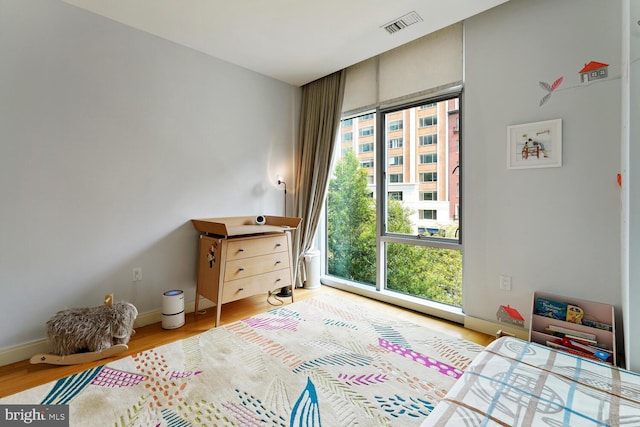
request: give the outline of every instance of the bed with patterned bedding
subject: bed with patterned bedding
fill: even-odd
[[[490,344],[481,354],[477,356],[465,372],[421,426],[536,426],[640,426],[640,375],[632,372],[553,350],[541,345],[509,337],[503,337]]]

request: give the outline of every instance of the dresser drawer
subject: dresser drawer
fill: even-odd
[[[281,270],[231,281],[225,281],[223,288],[222,301],[223,304],[229,302],[255,295],[268,292],[279,288],[291,285],[291,270],[288,268]]]
[[[278,252],[278,253],[247,258],[238,259],[227,262],[225,268],[225,281],[234,280],[274,271],[284,269],[289,267],[289,259],[288,252]]]
[[[238,239],[229,239],[227,246],[227,261],[232,260],[270,254],[280,252],[288,252],[287,235],[283,234],[280,234],[272,236],[262,236],[258,238]]]

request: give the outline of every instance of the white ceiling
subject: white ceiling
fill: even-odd
[[[138,29],[296,86],[300,86],[331,73],[416,39],[503,3],[509,0],[108,0],[62,0],[68,3]],[[393,34],[388,33],[383,26],[412,11],[417,12],[423,20]]]

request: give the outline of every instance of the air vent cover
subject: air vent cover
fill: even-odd
[[[413,11],[380,27],[385,29],[389,34],[393,34],[415,23],[423,21],[420,15],[417,12]]]

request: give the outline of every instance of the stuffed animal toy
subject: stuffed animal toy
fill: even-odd
[[[99,307],[66,309],[58,312],[47,322],[47,331],[53,353],[59,355],[66,355],[84,352],[100,352],[112,346],[120,344],[127,344],[130,338],[134,334],[133,325],[138,313],[137,309],[133,304],[126,302],[113,302],[113,294],[105,296],[105,304]]]

